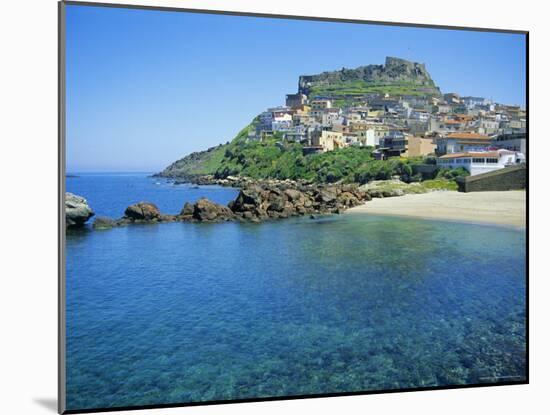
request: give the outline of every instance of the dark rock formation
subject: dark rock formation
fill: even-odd
[[[188,202],[187,201],[184,205],[184,206],[180,213],[180,216],[187,216],[191,217],[193,215],[194,211],[194,205]]]
[[[235,178],[243,187],[236,198],[226,206],[221,205],[204,198],[200,199],[194,203],[186,202],[178,215],[163,215],[154,204],[147,202],[142,202],[129,206],[125,211],[125,216],[117,220],[106,218],[98,218],[94,224],[94,229],[106,229],[116,226],[122,226],[134,223],[188,222],[224,222],[228,221],[257,222],[273,219],[280,219],[295,216],[309,215],[312,219],[321,214],[341,213],[347,209],[358,205],[370,199],[369,193],[361,190],[356,184],[335,184],[328,186],[317,184],[300,183],[287,180],[283,181],[274,180],[254,181],[244,178]]]
[[[76,227],[83,226],[88,219],[92,217],[94,213],[88,204],[85,198],[68,192],[65,195],[65,208],[66,226],[71,227]]]
[[[125,217],[135,221],[154,221],[159,219],[161,215],[160,211],[156,205],[152,203],[148,202],[140,202],[130,206],[125,210]]]
[[[235,217],[231,209],[225,206],[212,202],[206,198],[202,198],[194,204],[192,217],[197,220],[202,222],[223,221],[233,220]]]
[[[255,184],[242,189],[235,201],[230,203],[229,207],[239,219],[251,221],[260,221],[270,218],[274,219],[305,215],[333,213],[341,213],[346,209],[360,204],[369,198],[368,194],[362,191],[355,185],[333,185],[326,187],[321,185],[301,184],[270,181],[270,183]]]

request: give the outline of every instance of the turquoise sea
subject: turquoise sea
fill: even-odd
[[[525,272],[526,242],[525,231],[489,226],[377,216],[344,214],[315,219],[299,218],[259,224],[202,224],[180,223],[129,226],[105,231],[68,231],[66,248],[67,334],[67,409],[176,403],[488,383],[526,380]],[[144,199],[157,203],[164,213],[177,213],[186,202],[205,196],[224,204],[235,197],[236,191],[228,188],[179,186],[141,174],[115,175],[100,174],[67,178],[67,190],[86,197],[97,214],[120,218],[127,205]]]

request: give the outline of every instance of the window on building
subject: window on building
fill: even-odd
[[[485,160],[484,158],[473,158],[473,163],[479,163],[483,164]]]
[[[498,159],[496,158],[489,158],[485,159],[488,160],[485,162],[494,164],[498,163]]]

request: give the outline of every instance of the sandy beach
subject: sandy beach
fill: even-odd
[[[423,194],[412,194],[399,197],[383,198],[376,198],[363,205],[351,209],[346,212],[352,214],[365,213],[383,215],[392,215],[432,219],[491,224],[523,228],[526,226],[526,191],[518,191],[477,192],[467,193],[444,191],[437,191]]]

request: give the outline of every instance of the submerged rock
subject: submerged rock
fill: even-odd
[[[94,214],[88,203],[86,199],[80,196],[67,192],[66,191],[65,198],[65,207],[66,227],[76,227],[83,226],[89,218],[91,218]]]
[[[117,222],[114,220],[110,218],[106,217],[97,217],[92,225],[94,229],[99,230],[105,230],[110,229],[116,226],[117,226]]]

